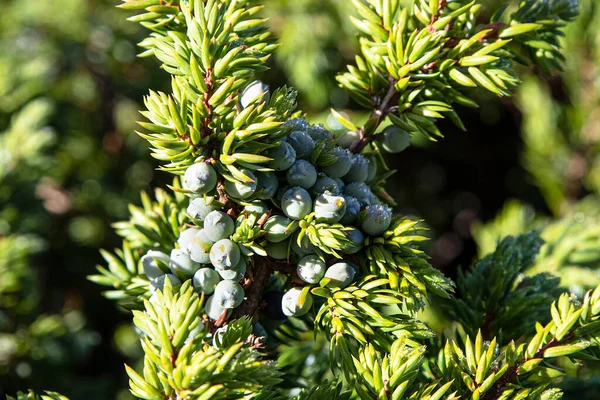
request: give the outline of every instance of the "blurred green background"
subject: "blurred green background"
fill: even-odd
[[[170,81],[154,60],[136,58],[136,44],[147,34],[136,24],[125,21],[126,12],[116,9],[117,0],[4,0],[0,17],[0,398],[24,388],[57,390],[75,399],[129,399],[123,362],[135,363],[141,353],[129,314],[118,310],[112,302],[100,296],[100,288],[85,280],[100,260],[99,248],[114,248],[120,244],[109,224],[127,217],[127,203],[139,203],[139,192],[167,183],[169,176],[156,171],[145,141],[134,134],[142,97],[149,89],[166,90]],[[437,143],[415,138],[411,148],[389,161],[397,171],[389,190],[399,203],[397,212],[424,218],[432,229],[428,251],[435,265],[451,276],[477,256],[492,250],[498,237],[536,228],[553,244],[544,249],[537,268],[561,274],[566,287],[579,292],[598,282],[600,235],[600,122],[600,12],[597,0],[583,0],[582,16],[566,30],[564,41],[566,62],[564,75],[549,78],[538,71],[525,71],[524,85],[513,97],[498,100],[482,91],[475,94],[480,109],[461,109],[468,132],[460,132],[450,123],[441,123],[445,138]],[[353,59],[358,47],[348,19],[351,5],[347,0],[265,0],[265,11],[282,46],[263,79],[273,87],[288,83],[299,89],[300,106],[314,122],[330,123],[329,106],[360,120],[364,115],[336,84],[334,75]],[[484,1],[489,10],[502,1]]]

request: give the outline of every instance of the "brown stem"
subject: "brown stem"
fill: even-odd
[[[249,316],[254,321],[258,316],[258,312],[261,304],[263,292],[269,280],[272,270],[268,264],[268,260],[262,257],[255,257],[248,267],[248,277],[244,285],[245,289],[246,299],[239,307],[234,310],[231,317],[232,320],[245,316]]]

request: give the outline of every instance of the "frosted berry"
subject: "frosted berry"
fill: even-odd
[[[283,126],[284,129],[298,130],[303,131],[307,131],[310,125],[309,124],[305,119],[301,118],[294,118],[285,122]]]
[[[343,187],[343,183],[339,180],[330,177],[325,174],[320,173],[315,183],[311,188],[311,192],[317,193],[324,193],[326,190],[334,194],[338,195],[342,194]]]
[[[288,183],[293,186],[298,186],[307,189],[311,188],[317,180],[317,172],[315,167],[309,162],[305,160],[297,160],[288,170],[286,175]]]
[[[285,192],[281,201],[281,207],[284,213],[290,218],[296,220],[302,219],[312,211],[312,200],[310,194],[305,189],[298,187],[292,187]]]
[[[344,214],[339,222],[345,225],[349,225],[353,224],[356,220],[361,209],[361,205],[359,201],[355,198],[350,196],[344,195],[344,199],[346,203],[346,209]]]
[[[252,215],[258,217],[259,217],[265,214],[270,210],[269,208],[264,201],[259,200],[255,200],[244,206],[244,212],[248,214],[248,215]]]
[[[178,286],[182,283],[180,279],[176,276],[172,274],[164,274],[152,280],[151,281],[151,288],[155,290],[160,290],[162,291],[164,289],[165,281],[168,280],[174,288]]]
[[[204,162],[200,162],[193,164],[187,168],[184,174],[183,183],[184,188],[198,194],[203,194],[208,192],[215,188],[217,181],[217,175],[213,167]]]
[[[268,164],[268,166],[276,171],[283,171],[289,169],[293,164],[296,160],[296,152],[292,146],[287,142],[283,142],[278,146],[273,148],[268,151],[267,156],[272,159]]]
[[[277,176],[274,172],[263,172],[257,171],[255,175],[257,179],[257,185],[255,194],[258,199],[267,200],[273,198],[276,194],[279,186],[279,182]]]
[[[344,191],[344,195],[353,197],[358,200],[363,207],[366,206],[371,205],[374,199],[374,196],[369,186],[362,182],[354,182],[345,186]]]
[[[211,211],[206,217],[204,221],[204,229],[208,237],[214,242],[223,239],[227,238],[233,234],[235,227],[234,221],[231,217],[224,213],[220,211]]]
[[[188,228],[181,232],[178,239],[177,243],[181,249],[187,249],[189,244],[192,240],[195,235],[199,232],[199,229],[195,228]]]
[[[383,130],[383,137],[382,148],[386,151],[390,153],[398,153],[404,151],[410,144],[411,139],[410,134],[402,129],[395,126],[389,126]]]
[[[327,191],[326,193],[321,194],[315,199],[314,206],[315,217],[318,222],[326,222],[331,224],[339,222],[346,210],[346,204],[345,199],[341,196],[336,196]]]
[[[273,242],[280,242],[288,238],[292,232],[287,229],[292,222],[292,221],[284,216],[280,215],[274,215],[269,217],[263,226],[263,229],[266,231],[265,236],[268,241]]]
[[[330,286],[345,287],[349,285],[353,282],[356,272],[355,268],[346,262],[340,262],[330,266],[325,273],[325,278],[331,279]]]
[[[187,208],[187,213],[193,218],[203,221],[208,214],[212,211],[216,210],[217,208],[214,204],[214,198],[210,197],[199,197],[191,200]]]
[[[302,292],[302,288],[292,288],[285,293],[282,299],[282,303],[281,304],[283,313],[287,316],[300,316],[305,314],[309,311],[311,307],[313,302],[312,295],[308,292],[305,298],[303,304],[300,304],[300,297]]]
[[[391,208],[385,205],[375,204],[377,205],[372,205],[367,208],[365,214],[361,217],[360,226],[365,233],[372,236],[378,236],[387,230],[391,223],[392,213]]]
[[[213,266],[217,269],[230,269],[239,263],[241,256],[240,249],[236,243],[228,239],[223,239],[216,242],[212,247],[210,253],[210,260]]]
[[[238,199],[244,199],[248,198],[253,195],[257,188],[257,179],[253,172],[247,169],[241,169],[245,176],[246,176],[252,181],[240,181],[232,182],[228,180],[225,181],[225,190],[229,196]]]
[[[228,316],[231,311],[219,305],[218,300],[216,302],[214,294],[206,300],[205,307],[205,313],[213,320],[218,320],[224,312]]]
[[[213,293],[217,284],[218,284],[221,279],[218,273],[214,270],[210,268],[201,268],[194,274],[192,282],[194,287],[207,295],[209,295]]]
[[[315,146],[315,142],[306,132],[302,131],[293,131],[287,138],[287,142],[293,147],[296,153],[296,156],[298,159],[310,157]]]
[[[210,258],[209,256],[211,247],[215,242],[210,238],[208,236],[206,229],[201,229],[193,238],[189,244],[187,250],[192,260],[201,264],[206,264],[210,263]]]
[[[238,281],[243,278],[246,272],[247,268],[247,264],[244,258],[242,257],[237,265],[228,270],[222,269],[217,270],[218,274],[224,279],[229,280]]]
[[[314,125],[307,128],[306,131],[307,133],[313,140],[316,143],[323,141],[331,141],[333,138],[333,134],[329,131],[322,125],[318,124],[319,125]]]
[[[238,307],[243,301],[245,294],[243,289],[241,285],[235,281],[227,280],[223,280],[216,285],[213,297],[218,305],[223,308],[228,309],[232,309]]]
[[[344,177],[344,181],[349,182],[365,182],[368,177],[368,170],[369,160],[362,155],[358,154],[354,154],[353,159],[352,165],[348,173]]]
[[[144,274],[150,279],[154,279],[165,274],[168,271],[164,271],[158,263],[162,263],[166,266],[168,266],[170,262],[170,257],[166,254],[160,251],[150,250],[141,258]]]
[[[180,278],[187,279],[191,277],[199,268],[199,265],[192,260],[188,254],[187,250],[179,249],[172,249],[170,256],[170,268],[173,274],[174,274]]]
[[[333,178],[340,178],[347,174],[350,169],[352,165],[352,159],[351,154],[347,149],[337,148],[332,150],[330,154],[338,158],[333,164],[321,167],[321,171]]]
[[[326,265],[324,261],[319,257],[315,255],[309,255],[302,258],[298,261],[297,268],[297,274],[299,278],[306,282],[310,284],[316,284],[324,277],[326,269]]]
[[[364,236],[362,232],[358,228],[354,227],[348,227],[352,229],[346,232],[347,239],[351,242],[345,246],[342,250],[343,253],[348,254],[355,254],[363,248],[364,242]]]
[[[269,87],[270,86],[258,80],[257,80],[250,83],[244,90],[241,95],[240,99],[240,103],[243,108],[249,107],[248,106],[257,102],[263,102],[268,103],[270,99]]]
[[[348,149],[352,147],[357,145],[361,138],[360,134],[358,132],[354,131],[348,131],[340,135],[338,139],[338,143],[340,147]]]

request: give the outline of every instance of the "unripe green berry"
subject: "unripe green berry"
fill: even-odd
[[[238,245],[234,242],[228,239],[223,239],[216,242],[212,247],[210,253],[210,260],[213,266],[217,269],[230,269],[238,264],[241,257],[241,253]]]
[[[298,234],[295,234],[291,239],[291,248],[294,253],[300,257],[315,253],[315,250],[309,239],[307,235],[304,235],[301,241],[298,243]]]
[[[272,159],[268,164],[268,166],[276,171],[283,171],[289,169],[293,164],[296,160],[296,152],[289,142],[283,142],[278,146],[273,148],[268,151],[267,156]]]
[[[368,170],[367,181],[365,181],[369,183],[371,182],[376,178],[377,172],[377,161],[375,157],[371,156],[372,157],[369,157]]]
[[[220,276],[224,279],[229,280],[238,281],[243,278],[246,272],[247,268],[247,264],[244,258],[242,257],[236,266],[235,266],[230,269],[226,270],[218,269],[217,271]]]
[[[318,195],[314,203],[315,218],[319,222],[326,222],[332,224],[337,223],[343,216],[346,210],[346,204],[345,199],[341,196],[336,196],[328,192]]]
[[[211,295],[206,301],[205,306],[205,312],[211,320],[218,320],[224,312],[228,317],[231,311],[219,305],[219,302],[215,300],[215,295]]]
[[[300,220],[310,213],[312,209],[312,200],[310,194],[305,189],[298,187],[292,187],[285,192],[281,201],[281,206],[284,213],[290,218],[296,220]]]
[[[369,160],[363,156],[359,154],[354,154],[353,159],[352,165],[348,173],[344,177],[344,181],[349,182],[365,182],[368,177],[368,170]]]
[[[220,211],[212,211],[205,217],[204,224],[204,229],[208,237],[214,242],[227,238],[233,234],[235,227],[234,221],[231,217],[224,213]]]
[[[166,266],[170,265],[170,257],[166,254],[162,252],[153,250],[149,250],[141,259],[142,264],[144,272],[147,278],[152,279],[158,278],[160,276],[164,275],[167,271],[163,270],[159,264],[160,262]]]
[[[268,103],[270,99],[269,87],[270,86],[266,84],[258,80],[257,80],[250,83],[244,90],[241,95],[240,100],[241,108],[245,108],[252,104],[257,103],[261,103],[263,102]]]
[[[334,148],[330,154],[338,158],[333,164],[321,167],[321,171],[333,178],[340,178],[347,174],[350,169],[352,165],[352,159],[351,154],[348,150],[340,148]]]
[[[192,165],[185,170],[183,181],[183,188],[198,194],[204,194],[215,188],[217,181],[217,175],[213,167],[203,161]]]
[[[276,195],[279,186],[279,182],[277,176],[274,172],[265,172],[257,171],[255,175],[257,179],[257,185],[255,194],[257,198],[264,200],[268,200],[272,198]]]
[[[202,264],[206,264],[210,263],[210,258],[209,256],[211,248],[215,242],[210,238],[208,236],[206,229],[200,229],[189,244],[186,250],[188,251],[191,259],[196,262]]]
[[[310,157],[315,146],[315,142],[313,140],[306,132],[302,131],[293,131],[287,138],[287,142],[293,147],[296,153],[296,157],[299,159],[306,158]]]
[[[360,228],[367,234],[373,236],[378,236],[387,230],[391,223],[392,216],[392,212],[391,208],[385,205],[376,204],[367,207],[360,219]]]
[[[199,269],[199,265],[192,260],[188,254],[187,250],[179,249],[172,249],[170,256],[170,268],[173,274],[180,278],[185,279],[189,278]]]
[[[287,316],[301,316],[307,313],[310,309],[312,305],[313,301],[312,296],[310,292],[305,296],[304,304],[300,305],[300,297],[302,292],[302,288],[292,288],[283,295],[282,301],[282,307],[283,313]]]
[[[288,170],[286,175],[288,183],[293,186],[298,186],[307,189],[311,188],[317,180],[317,172],[315,167],[309,162],[305,160],[297,160]]]
[[[324,261],[319,257],[315,255],[308,255],[298,260],[297,270],[297,274],[299,278],[306,282],[310,284],[316,284],[324,277],[326,269],[326,265]]]
[[[353,224],[356,220],[361,209],[361,205],[359,201],[355,198],[351,196],[345,195],[343,196],[346,203],[346,210],[343,216],[339,222],[345,225],[349,225]]]
[[[232,182],[228,180],[225,181],[225,190],[229,196],[238,199],[246,199],[253,195],[257,188],[257,179],[253,172],[247,169],[241,169],[245,176],[246,176],[252,181],[240,181]]]
[[[194,274],[192,282],[194,287],[199,291],[209,295],[213,293],[217,284],[218,284],[221,279],[218,273],[214,270],[210,268],[201,268]]]
[[[266,239],[270,242],[280,242],[286,239],[293,233],[286,228],[293,222],[284,216],[280,215],[274,215],[269,217],[263,226],[263,228],[265,231],[265,235]]]
[[[198,220],[203,221],[208,214],[212,211],[214,211],[218,208],[214,205],[214,198],[210,197],[200,197],[191,199],[189,204],[187,208],[187,213],[193,218]]]
[[[383,133],[383,137],[382,148],[386,151],[390,153],[398,153],[404,151],[410,144],[411,137],[409,133],[402,129],[398,127],[394,126],[389,126],[384,129]]]
[[[285,240],[280,242],[275,243],[271,242],[267,242],[266,246],[264,248],[268,256],[274,259],[279,260],[284,260],[288,258],[288,249],[290,244],[289,240]]]
[[[349,285],[353,282],[356,272],[355,268],[346,262],[340,262],[330,266],[325,273],[325,278],[331,279],[331,282],[327,285],[344,288]]]
[[[219,306],[228,309],[232,309],[238,307],[243,301],[245,294],[243,289],[241,285],[235,281],[227,280],[223,280],[217,284],[213,297]]]
[[[338,143],[340,147],[347,149],[357,145],[361,138],[361,136],[358,132],[354,131],[346,131],[346,132],[340,135],[338,139]]]
[[[265,214],[270,210],[269,208],[264,201],[260,200],[255,200],[251,202],[251,203],[244,206],[244,212],[250,215],[256,216],[257,218]]]

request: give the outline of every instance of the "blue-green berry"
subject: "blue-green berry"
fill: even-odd
[[[369,158],[368,168],[367,181],[365,181],[369,183],[371,182],[376,178],[377,172],[377,162],[376,157],[372,156],[370,157]]]
[[[332,224],[339,222],[346,210],[346,204],[345,199],[341,196],[335,196],[328,191],[317,196],[314,203],[314,207],[315,217],[318,222],[326,222]]]
[[[288,258],[289,239],[283,241],[274,243],[268,241],[264,248],[268,256],[274,259],[280,260],[284,260]]]
[[[386,151],[390,153],[398,153],[404,151],[410,144],[411,137],[409,133],[402,129],[398,127],[394,126],[389,126],[384,129],[383,133],[383,137],[382,148]]]
[[[206,231],[206,235],[214,242],[227,238],[233,234],[235,227],[233,219],[229,216],[223,212],[219,211],[212,211],[205,217],[204,222],[204,230]]]
[[[241,95],[240,99],[240,103],[243,109],[252,104],[257,103],[261,103],[263,102],[268,103],[270,99],[269,85],[266,84],[258,80],[257,80],[250,83],[244,90]]]
[[[282,142],[279,146],[272,148],[268,151],[267,156],[272,159],[268,164],[268,166],[276,171],[283,171],[289,169],[293,164],[296,160],[297,156],[295,150],[290,143],[286,142]]]
[[[178,237],[177,243],[181,249],[187,249],[189,244],[190,244],[195,235],[199,232],[199,229],[195,228],[189,228],[180,232],[179,239]]]
[[[291,235],[292,231],[288,230],[288,226],[293,222],[284,216],[280,215],[274,215],[269,217],[263,226],[263,228],[265,231],[265,235],[266,239],[270,242],[280,242],[286,239]]]
[[[303,118],[294,118],[287,121],[283,124],[283,128],[285,129],[289,129],[292,131],[296,130],[303,131],[307,131],[309,127],[309,123]]]
[[[238,199],[246,199],[253,195],[257,188],[257,178],[254,173],[247,169],[241,169],[241,172],[251,181],[238,181],[234,182],[227,180],[225,182],[225,190],[229,196]]]
[[[209,295],[213,293],[217,284],[218,284],[221,279],[218,273],[214,269],[208,268],[201,268],[194,274],[192,282],[194,287],[199,291]]]
[[[276,194],[279,186],[279,182],[277,176],[274,172],[269,171],[263,172],[257,171],[255,175],[257,179],[257,185],[255,194],[258,199],[267,200],[273,198]]]
[[[281,206],[284,213],[290,218],[296,220],[300,220],[310,213],[312,209],[312,200],[310,194],[305,189],[298,187],[292,187],[285,192],[281,201]]]
[[[167,279],[172,284],[170,285],[174,288],[178,287],[182,283],[180,279],[176,276],[172,274],[165,274],[151,280],[151,288],[153,291],[157,290],[161,290],[161,292],[164,288],[165,282]]]
[[[318,124],[319,125],[313,125],[308,127],[306,131],[308,135],[312,138],[315,143],[325,141],[327,142],[333,140],[333,134],[329,131],[322,125]]]
[[[228,309],[232,309],[238,307],[243,301],[245,294],[243,289],[241,285],[235,281],[227,280],[223,280],[216,285],[213,297],[219,306]]]
[[[346,254],[355,254],[363,248],[364,244],[364,236],[362,232],[358,228],[354,227],[348,227],[352,229],[346,231],[347,238],[350,243],[347,243],[341,251]]]
[[[217,175],[213,167],[204,162],[201,162],[190,165],[185,171],[183,179],[183,187],[192,192],[198,194],[204,194],[214,189],[217,182]]]
[[[346,210],[343,216],[339,222],[345,225],[349,225],[353,224],[356,220],[361,209],[361,205],[359,201],[355,198],[351,196],[345,195],[343,196],[346,203]]]
[[[228,239],[223,239],[216,242],[212,247],[210,253],[210,260],[213,266],[217,269],[230,269],[238,264],[241,257],[241,253],[238,245],[234,242]]]
[[[230,269],[226,270],[218,269],[217,271],[220,276],[224,279],[229,280],[238,281],[243,278],[246,272],[247,268],[247,264],[244,258],[242,257],[236,266]]]
[[[368,177],[368,170],[369,160],[362,155],[358,154],[354,154],[353,159],[352,165],[348,173],[344,177],[344,181],[349,182],[365,182]]]
[[[298,234],[295,234],[291,239],[291,248],[294,253],[300,257],[315,253],[315,250],[309,239],[307,235],[304,235],[300,241],[298,241]]]
[[[301,304],[300,299],[302,292],[302,288],[292,288],[283,295],[282,301],[282,309],[283,313],[287,316],[301,316],[307,313],[310,309],[312,305],[313,301],[311,293],[307,293],[305,298],[303,304]]]
[[[321,167],[321,171],[333,178],[340,178],[347,174],[350,169],[352,165],[352,154],[348,150],[344,149],[338,147],[332,150],[330,154],[337,158],[335,162],[330,165],[325,166]]]
[[[206,229],[200,229],[197,233],[192,239],[188,245],[186,249],[189,253],[190,257],[192,260],[201,264],[206,264],[210,263],[210,250],[215,242],[208,235]]]
[[[213,320],[218,320],[224,312],[228,317],[231,311],[221,306],[217,300],[216,301],[215,295],[211,295],[206,301],[205,306],[205,312],[209,318]]]
[[[307,189],[311,188],[317,180],[317,173],[316,169],[313,164],[305,160],[297,160],[288,170],[286,176],[288,183],[293,186],[298,186]]]
[[[248,215],[252,215],[258,218],[259,217],[265,214],[270,210],[269,208],[264,201],[260,200],[255,200],[244,206],[244,212],[248,214]]]
[[[327,285],[337,287],[345,287],[349,285],[353,282],[356,273],[356,269],[347,262],[339,262],[332,265],[326,270],[325,274],[325,278],[328,278],[332,281]]]
[[[170,256],[170,268],[173,274],[180,278],[185,279],[189,278],[199,269],[199,265],[191,259],[187,251],[182,249],[172,249]]]
[[[293,131],[287,138],[287,142],[293,147],[296,153],[296,157],[299,159],[304,158],[308,158],[310,157],[315,146],[315,142],[313,140],[306,132],[302,131]]]
[[[344,189],[344,195],[353,197],[358,200],[363,207],[366,206],[371,205],[374,199],[374,196],[369,186],[362,182],[354,182],[346,185]]]
[[[203,221],[206,216],[212,211],[216,210],[215,202],[214,198],[210,197],[199,197],[191,199],[189,204],[187,208],[187,213],[193,218],[198,220]]]
[[[356,146],[361,139],[361,135],[358,132],[354,131],[346,131],[346,132],[340,135],[338,139],[338,143],[340,147],[347,149]]]
[[[319,173],[317,179],[315,183],[311,188],[311,192],[316,193],[323,193],[327,191],[337,195],[342,194],[343,187],[341,181],[337,179],[332,178],[323,173]]]
[[[315,255],[307,255],[299,260],[297,266],[297,274],[300,279],[307,283],[312,284],[316,284],[324,277],[326,269],[326,265],[324,261],[319,257]]]
[[[150,279],[154,279],[165,274],[167,271],[159,264],[163,264],[165,266],[169,266],[170,262],[170,257],[166,254],[162,252],[153,250],[149,250],[141,259],[142,264],[145,276]]]
[[[391,223],[392,215],[392,211],[390,207],[386,205],[377,204],[369,206],[364,212],[364,215],[361,215],[360,228],[367,234],[373,236],[378,236],[387,230]]]

